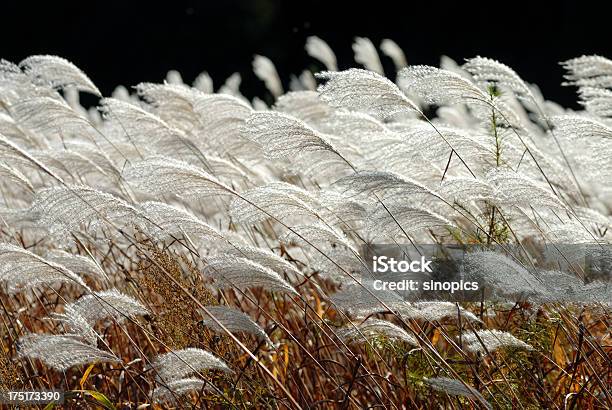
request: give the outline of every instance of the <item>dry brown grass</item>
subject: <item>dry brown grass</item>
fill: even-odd
[[[432,391],[424,382],[425,378],[444,374],[444,368],[425,350],[380,338],[369,344],[343,345],[333,333],[345,320],[308,282],[299,289],[310,307],[305,309],[301,300],[256,289],[243,293],[229,289],[215,297],[206,287],[193,263],[187,259],[147,244],[147,257],[140,255],[131,273],[133,294],[146,304],[153,315],[124,325],[114,324],[101,330],[111,350],[120,355],[125,363],[121,365],[95,364],[83,381],[84,368],[75,368],[62,375],[38,363],[22,362],[26,376],[17,380],[17,367],[9,360],[16,348],[16,339],[7,333],[13,330],[8,317],[3,313],[2,344],[11,350],[3,349],[0,356],[1,383],[12,388],[60,388],[70,391],[85,389],[102,393],[118,408],[134,408],[149,401],[152,379],[145,370],[146,358],[171,350],[189,346],[204,348],[226,361],[235,372],[230,375],[214,372],[203,373],[218,388],[182,398],[182,408],[272,408],[292,406],[265,373],[224,334],[216,334],[200,326],[202,315],[192,301],[157,266],[162,267],[206,305],[221,303],[239,307],[264,327],[278,348],[272,349],[248,335],[238,336],[304,408],[356,408],[372,404],[392,408],[403,402],[410,408],[435,408],[440,405],[451,408],[478,407],[477,402]],[[476,387],[495,408],[553,408],[596,409],[605,408],[605,390],[610,384],[610,342],[608,317],[602,312],[557,305],[539,310],[527,305],[498,311],[495,316],[483,316],[485,327],[507,330],[534,346],[534,351],[505,350],[483,356],[458,349],[455,335],[472,330],[472,325],[464,322],[460,328],[454,319],[437,322],[408,321],[411,330],[431,343],[450,367]],[[32,306],[33,310],[54,310],[58,304],[55,291],[39,293]],[[23,312],[19,319],[25,324],[21,332],[54,331]],[[79,407],[92,397],[74,393],[66,404],[67,408]],[[15,307],[19,300],[1,295],[3,305]],[[471,309],[480,315],[480,306],[475,304]],[[329,282],[326,292],[334,290]],[[393,321],[393,315],[382,315]]]

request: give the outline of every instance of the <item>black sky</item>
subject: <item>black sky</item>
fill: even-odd
[[[575,89],[560,86],[563,73],[557,62],[584,54],[598,54],[612,58],[609,11],[603,10],[605,1],[553,2],[534,0],[530,2],[408,1],[343,1],[243,0],[143,2],[130,1],[32,2],[5,0],[0,7],[0,57],[16,62],[31,54],[55,54],[69,59],[85,71],[107,96],[117,84],[132,86],[143,81],[161,82],[169,69],[178,69],[189,83],[203,70],[208,70],[218,87],[234,70],[243,74],[242,92],[249,97],[265,94],[263,86],[253,75],[250,66],[253,54],[266,55],[274,61],[283,79],[287,83],[291,73],[299,73],[305,67],[320,67],[303,49],[306,37],[315,34],[327,41],[337,53],[340,69],[354,65],[351,44],[355,36],[367,36],[378,46],[382,38],[391,38],[401,46],[412,64],[438,64],[440,55],[445,54],[457,60],[480,55],[497,59],[511,66],[525,79],[540,85],[546,97],[575,107]],[[385,66],[391,73],[392,63],[384,59]]]

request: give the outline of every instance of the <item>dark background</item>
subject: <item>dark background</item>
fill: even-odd
[[[391,38],[401,46],[411,64],[438,65],[440,55],[445,54],[457,60],[478,55],[495,58],[513,67],[525,80],[537,83],[548,98],[576,108],[575,89],[561,86],[563,71],[557,62],[584,54],[598,54],[612,58],[610,38],[610,12],[603,9],[605,1],[581,2],[559,1],[504,2],[434,1],[378,1],[360,2],[289,0],[243,0],[136,2],[84,1],[76,3],[53,1],[36,2],[5,0],[0,6],[0,57],[16,62],[31,54],[54,54],[68,58],[88,74],[106,96],[118,85],[132,86],[143,81],[162,82],[168,69],[178,69],[189,84],[202,70],[208,70],[217,89],[234,70],[243,75],[242,92],[249,97],[266,94],[263,85],[252,75],[251,64],[253,54],[261,54],[272,58],[286,86],[291,73],[299,73],[306,67],[317,69],[322,67],[304,52],[305,37],[315,34],[326,40],[335,52],[341,69],[354,65],[351,44],[355,36],[367,36],[378,46],[382,38]],[[392,62],[381,56],[387,73],[392,73]]]

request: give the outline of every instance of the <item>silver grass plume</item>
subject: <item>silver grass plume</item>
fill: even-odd
[[[156,370],[158,380],[166,383],[181,379],[191,374],[199,372],[203,370],[220,370],[226,372],[231,372],[230,368],[220,359],[208,352],[201,349],[193,348],[188,348],[180,350],[172,351],[157,356],[150,366]]]
[[[339,72],[330,71],[319,73],[315,77],[328,81],[318,88],[322,100],[335,107],[368,112],[380,118],[386,118],[401,113],[419,112],[419,108],[410,100],[403,93],[393,82],[382,76],[370,71],[359,69],[350,69]]]
[[[25,190],[34,193],[34,188],[32,184],[29,179],[18,170],[13,168],[4,162],[0,161],[0,177],[3,182],[9,182],[20,187]]]
[[[516,296],[533,295],[538,295],[545,294],[546,290],[534,274],[518,263],[503,254],[491,251],[483,251],[466,254],[464,259],[462,269],[467,279],[480,280],[492,287],[500,295]]]
[[[231,247],[224,251],[225,254],[230,255],[234,255],[238,257],[243,257],[258,263],[271,269],[281,274],[284,273],[292,273],[301,276],[302,274],[297,268],[288,261],[266,249],[245,245],[237,245],[233,244]]]
[[[439,321],[443,319],[452,319],[457,320],[461,317],[461,320],[467,320],[475,322],[482,322],[476,315],[454,303],[441,301],[431,301],[429,302],[418,302],[413,305],[413,309],[399,312],[401,316],[412,319],[418,319],[430,321]]]
[[[140,206],[146,216],[141,223],[149,234],[158,239],[166,239],[172,236],[178,236],[185,234],[213,241],[225,241],[225,236],[215,228],[204,222],[189,212],[172,205],[152,201],[143,203]]]
[[[493,408],[475,388],[465,384],[458,380],[445,377],[435,377],[433,378],[427,378],[424,382],[435,390],[454,396],[461,396],[471,398],[477,400],[487,408],[492,410]]]
[[[331,301],[341,309],[349,313],[359,317],[366,317],[372,314],[377,313],[385,312],[389,310],[396,312],[406,309],[410,309],[410,305],[404,301],[402,297],[397,293],[392,291],[374,288],[373,281],[363,281],[359,284],[352,281],[345,284],[340,291],[331,296]]]
[[[234,195],[233,189],[221,182],[204,170],[189,164],[166,157],[153,157],[133,164],[125,173],[125,178],[137,188],[158,195],[166,195],[170,193],[185,198],[194,198],[217,195]]]
[[[397,173],[380,171],[361,171],[341,178],[334,183],[337,188],[347,194],[351,193],[355,195],[370,196],[377,194],[383,198],[387,196],[396,195],[400,193],[404,196],[408,196],[416,194],[428,194],[436,198],[439,195],[434,192],[420,183],[412,180]]]
[[[213,81],[211,77],[207,71],[203,71],[203,72],[199,74],[196,78],[193,83],[193,88],[194,88],[202,92],[207,94],[211,94],[214,92],[213,85]]]
[[[295,75],[291,75],[290,86],[291,91],[295,91],[304,90],[312,91],[316,90],[317,86],[316,80],[313,74],[308,70],[303,70],[301,74],[297,78]]]
[[[18,65],[3,59],[0,59],[0,98],[4,104],[10,104],[23,98],[27,98],[36,95],[53,95],[57,96],[57,93],[47,87],[38,87],[31,83],[31,79],[20,69]]]
[[[494,191],[493,187],[485,182],[471,178],[446,178],[442,183],[439,189],[440,196],[444,198],[449,202],[457,202],[462,203],[472,201],[491,199]]]
[[[120,292],[114,288],[110,290],[95,292],[86,295],[67,305],[67,308],[72,310],[77,313],[85,320],[92,325],[103,319],[111,319],[116,322],[120,323],[129,318],[133,318],[140,315],[147,315],[149,312],[142,304],[133,298]]]
[[[357,139],[358,143],[361,138],[360,134],[371,134],[376,137],[393,135],[392,133],[382,121],[370,115],[361,112],[340,110],[332,112],[326,112],[326,118],[320,120],[322,128],[327,129],[333,134],[343,138],[346,142],[351,142]],[[317,96],[318,103],[329,111],[332,108],[319,101]]]
[[[394,202],[385,204],[385,207],[381,206],[377,206],[372,212],[368,214],[366,221],[366,230],[375,237],[383,237],[387,236],[393,238],[406,233],[439,227],[453,227],[454,224],[442,216],[423,207],[406,205],[406,202]]]
[[[602,225],[603,226],[609,226],[612,221],[609,217],[603,214],[597,210],[592,208],[576,206],[573,208],[578,218],[584,221],[587,221]]]
[[[93,278],[108,278],[104,271],[102,269],[95,261],[90,258],[85,256],[72,254],[61,250],[54,250],[46,254],[46,259],[61,265],[76,273],[84,274]]]
[[[375,47],[370,39],[362,37],[356,37],[352,47],[355,57],[356,62],[363,65],[367,69],[384,76],[384,71],[379,57]]]
[[[145,110],[134,104],[113,98],[104,98],[100,103],[100,110],[106,119],[118,121],[121,125],[121,129],[127,134],[126,137],[133,138],[137,141],[162,141],[168,139],[175,139],[182,136],[177,129],[172,129],[167,123],[157,116]],[[151,87],[146,84],[139,84],[137,89],[139,93],[144,94],[148,91],[152,92]]]
[[[395,147],[392,146],[392,150],[384,150],[380,155],[386,154],[392,158],[395,153],[395,149],[406,151],[412,156],[422,157],[438,164],[443,168],[447,161],[451,149],[471,164],[481,164],[490,158],[494,156],[494,152],[481,142],[473,135],[467,131],[451,127],[443,126],[438,126],[435,129],[426,122],[417,120],[410,123],[398,124],[393,127],[396,132],[401,133],[401,139],[403,144]],[[415,165],[413,163],[409,170],[413,169]],[[441,132],[444,138],[439,137]]]
[[[39,160],[1,134],[0,135],[0,158],[7,159],[16,159],[31,164],[51,176],[58,181],[62,182],[64,181]]]
[[[281,278],[279,274],[269,268],[245,258],[232,256],[216,256],[218,257],[208,258],[203,273],[206,275],[215,279],[221,288],[235,287],[242,290],[252,287],[262,287],[265,289],[298,294],[291,285]]]
[[[29,251],[11,244],[0,244],[0,281],[5,282],[9,293],[15,293],[25,288],[29,288],[38,286],[42,284],[49,285],[56,283],[75,283],[81,286],[87,290],[89,289],[80,277],[70,270],[59,264],[46,260],[39,256]]]
[[[240,162],[237,162],[238,166],[229,160],[215,156],[211,155],[206,155],[206,162],[208,163],[208,167],[211,171],[211,173],[219,177],[229,179],[233,179],[247,181],[252,182],[249,175],[239,165],[241,165]]]
[[[283,113],[269,111],[271,112],[254,112],[246,119],[242,133],[244,137],[253,141],[261,146],[267,158],[272,159],[288,157],[299,154],[303,152],[331,152],[336,153],[330,142],[321,134],[298,119]]]
[[[62,187],[45,188],[36,193],[30,212],[40,227],[47,229],[53,233],[61,233],[78,229],[81,224],[92,223],[94,227],[108,220],[124,226],[139,215],[138,210],[123,200],[112,195],[95,189],[83,186]]]
[[[194,110],[194,105],[198,98],[205,95],[184,85],[168,84],[140,83],[136,87],[139,96],[149,103],[154,110],[154,113],[171,126],[179,129],[186,133],[192,132],[190,131],[199,126],[198,121],[198,117]]]
[[[568,301],[579,301],[581,295],[587,288],[582,280],[570,273],[561,271],[543,271],[538,273],[549,291],[537,299],[540,301],[557,301],[561,300]],[[573,262],[578,258],[583,258],[586,252],[572,252],[570,249],[569,252],[564,252],[564,256],[569,262]],[[565,251],[562,245],[557,245],[560,247],[559,251]],[[575,245],[569,245],[574,249],[578,246]]]
[[[269,107],[267,103],[260,98],[256,96],[251,100],[251,105],[255,111],[268,111]]]
[[[491,330],[484,329],[473,332],[464,334],[462,341],[468,351],[473,352],[478,352],[482,353],[489,352],[493,352],[501,348],[511,347],[528,350],[532,350],[532,347],[528,344],[518,339],[509,333],[495,329]]]
[[[101,350],[89,344],[81,342],[72,337],[61,335],[37,334],[31,334],[20,339],[18,343],[18,353],[19,357],[26,357],[32,359],[38,359],[42,361],[47,365],[59,371],[65,371],[71,367],[88,364],[96,362],[120,362],[120,359],[113,354]]]
[[[0,112],[0,134],[11,135],[11,138],[17,138],[22,139],[29,144],[31,142],[31,138],[23,133],[15,123],[14,119],[6,112]]]
[[[89,118],[88,112],[81,104],[80,95],[79,90],[73,87],[69,87],[63,90],[63,98],[71,108],[85,117]]]
[[[315,91],[295,91],[282,95],[276,102],[274,108],[276,110],[293,116],[300,119],[308,124],[317,124],[325,120],[335,114],[335,109],[324,102],[319,97],[319,93]]]
[[[359,226],[365,218],[367,205],[366,201],[362,199],[350,198],[340,193],[329,190],[320,190],[318,198],[322,206],[323,219],[334,225],[344,226],[353,224]]]
[[[357,163],[358,158],[354,157],[355,151],[351,152],[352,147],[343,144],[342,151],[328,151],[305,153],[302,155],[295,157],[292,161],[287,164],[286,172],[290,175],[295,175],[300,172],[305,180],[317,180],[321,185],[330,183],[337,177],[350,174],[355,170],[353,163]],[[331,143],[336,144],[337,137]]]
[[[325,251],[325,254],[314,254],[310,266],[312,270],[318,272],[319,277],[331,280],[336,283],[341,284],[348,283],[346,284],[354,283],[355,279],[360,280],[371,277],[371,273],[365,263],[362,261],[351,252],[343,248],[336,247]],[[347,275],[346,272],[350,273],[353,278]]]
[[[194,161],[206,163],[204,156],[194,143],[186,137],[184,133],[178,129],[173,128],[159,117],[140,108],[134,104],[111,98],[106,98],[102,100],[100,108],[105,118],[117,122],[121,131],[125,134],[124,139],[131,142],[133,147],[144,146],[153,151],[167,155],[173,154],[180,157],[194,158]],[[139,153],[142,158],[142,152]]]
[[[329,71],[338,71],[337,61],[336,57],[333,51],[327,43],[323,40],[316,36],[308,36],[305,47],[307,53],[312,57],[322,62]]]
[[[246,314],[239,310],[225,306],[207,306],[206,308],[209,313],[228,330],[232,332],[244,332],[254,335],[261,340],[265,340],[270,346],[272,343],[265,331]],[[224,331],[212,318],[208,317],[203,320],[203,325],[212,329],[218,332],[222,332]]]
[[[401,48],[394,41],[390,39],[383,39],[380,45],[380,48],[383,53],[392,59],[396,69],[396,71],[400,71],[400,70],[408,65],[405,55]]]
[[[471,75],[464,70],[455,60],[450,57],[446,55],[442,55],[440,58],[439,68],[449,71],[454,72],[471,80]]]
[[[362,343],[366,341],[374,339],[381,336],[393,340],[400,340],[414,346],[418,345],[416,339],[400,327],[388,321],[373,318],[369,318],[360,323],[351,325],[338,329],[336,332],[339,338],[346,342],[358,342]]]
[[[107,154],[101,149],[93,144],[77,141],[63,141],[62,144],[65,149],[64,151],[70,160],[76,161],[68,168],[76,169],[80,176],[87,173],[98,173],[111,178],[117,182],[121,181],[121,172]],[[82,166],[85,170],[81,171]]]
[[[421,98],[428,103],[440,105],[450,105],[460,103],[478,103],[480,104],[488,102],[489,98],[483,91],[467,79],[453,72],[429,66],[417,65],[405,68],[398,73],[398,83],[402,89]]]
[[[157,387],[153,390],[152,399],[155,402],[166,402],[173,403],[178,406],[181,406],[177,399],[190,392],[201,391],[204,387],[206,383],[204,380],[196,378],[183,378],[164,383],[164,385]]]
[[[496,168],[489,171],[485,177],[488,184],[494,188],[494,200],[501,208],[507,205],[522,206],[533,206],[550,207],[560,209],[566,209],[566,207],[557,196],[552,193],[549,187],[514,171],[506,170]]]
[[[248,103],[232,95],[216,94],[211,94],[204,96],[199,96],[194,103],[194,109],[202,126],[206,131],[206,140],[220,155],[229,152],[235,154],[251,148],[251,145],[248,140],[241,137],[240,132],[245,120],[249,117],[253,110]]]
[[[397,138],[387,138],[371,142],[372,150],[367,153],[368,168],[372,164],[380,163],[385,164],[380,167],[380,171],[389,172],[393,172],[400,175],[410,175],[412,180],[419,180],[428,183],[439,182],[444,174],[443,171],[445,169],[443,161],[447,160],[451,151],[446,143],[441,139],[428,140],[428,147],[431,151],[424,152],[419,149],[419,144],[401,140]],[[460,151],[469,153],[464,157],[462,153],[461,156],[469,160],[471,154],[477,155],[475,151],[467,151],[467,145],[465,150]],[[457,145],[451,142],[456,149]]]
[[[586,87],[608,88],[612,87],[612,60],[595,55],[583,56],[568,60],[560,64],[568,71],[565,78],[569,81],[563,85],[576,85],[580,87]]]
[[[115,99],[129,103],[134,103],[136,102],[135,97],[132,93],[131,95],[129,91],[125,86],[121,85],[117,85],[111,94],[111,97]]]
[[[267,57],[259,55],[255,55],[253,61],[253,70],[257,77],[265,83],[266,87],[275,98],[283,94],[283,88],[277,71],[272,61]]]
[[[61,88],[74,87],[78,90],[88,92],[100,97],[101,93],[88,76],[72,63],[64,58],[48,55],[37,55],[26,58],[18,64],[30,78],[36,83],[49,86],[55,88]]]
[[[585,108],[588,113],[594,116],[609,120],[612,116],[612,90],[592,87],[583,87],[579,89],[579,93],[581,101],[580,102]]]
[[[52,169],[59,174],[64,175],[66,179],[70,179],[76,181],[92,181],[92,183],[97,185],[100,180],[100,176],[104,177],[105,182],[109,178],[110,189],[118,184],[120,179],[120,173],[108,159],[102,154],[92,156],[93,160],[82,153],[69,149],[52,147],[40,152],[36,152],[37,157],[48,165]],[[93,161],[105,161],[98,163]],[[66,148],[69,144],[65,142]]]
[[[170,85],[184,85],[184,83],[181,75],[179,71],[175,70],[169,70],[166,75],[166,77],[165,82]]]
[[[555,224],[554,226],[548,227],[544,231],[549,239],[550,238],[553,243],[562,244],[571,244],[569,243],[581,244],[592,243],[593,238],[589,231],[584,229],[584,225],[575,220],[568,220],[570,221]]]
[[[518,75],[515,71],[506,65],[492,59],[478,56],[467,60],[467,62],[461,67],[471,74],[476,81],[485,85],[492,83],[508,89],[514,92],[517,97],[532,101],[536,99],[529,87]]]
[[[315,224],[293,226],[290,231],[281,237],[280,242],[289,243],[293,242],[313,244],[326,243],[332,245],[340,245],[345,247],[356,254],[357,251],[345,235],[340,230],[322,223],[313,223]]]
[[[225,240],[224,235],[215,228],[204,222],[189,212],[178,207],[160,202],[155,202],[151,201],[142,203],[140,206],[146,216],[141,223],[148,234],[158,239],[166,239],[171,236],[184,234],[212,241]]]
[[[562,136],[566,136],[571,140],[595,138],[601,138],[612,139],[612,127],[609,126],[595,119],[583,116],[573,115],[563,115],[561,116],[556,116],[551,119],[556,129]]]
[[[235,72],[229,76],[221,87],[219,88],[218,93],[221,94],[225,94],[233,96],[242,99],[246,100],[242,95],[239,90],[241,84],[242,78],[240,73]]]
[[[69,336],[83,341],[92,346],[96,346],[97,342],[100,337],[89,322],[84,318],[72,307],[68,305],[64,309],[64,313],[58,313],[52,314],[51,318],[61,322],[67,327],[68,332],[63,335],[65,336]]]
[[[61,100],[47,97],[35,97],[37,98],[24,99],[10,106],[9,110],[13,118],[18,125],[38,135],[47,137],[54,136],[58,139],[82,134],[88,135],[92,135],[95,131],[87,119],[81,116]]]
[[[303,216],[313,218],[319,218],[318,209],[320,205],[314,196],[308,192],[294,185],[282,182],[275,182],[241,193],[240,197],[234,198],[230,205],[230,214],[237,222],[250,224],[264,220],[272,217],[279,220],[294,216]]]
[[[475,314],[450,302],[420,302],[413,304],[406,302],[399,293],[388,290],[379,290],[374,288],[372,280],[363,280],[361,284],[356,284],[352,281],[346,284],[343,289],[332,296],[331,300],[342,309],[359,317],[366,317],[375,313],[384,313],[390,310],[406,319],[419,320],[424,320],[432,322],[447,319],[458,320],[460,315],[462,321],[466,319],[472,322],[482,322]]]

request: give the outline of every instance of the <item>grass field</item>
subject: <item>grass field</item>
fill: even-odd
[[[40,408],[389,408],[612,409],[610,307],[610,212],[612,200],[612,61],[594,55],[566,61],[565,85],[576,87],[583,112],[570,111],[548,100],[509,67],[479,56],[461,65],[443,56],[440,68],[408,65],[401,49],[389,39],[381,44],[382,58],[392,58],[398,72],[385,77],[376,47],[366,38],[357,39],[353,47],[359,68],[339,71],[334,52],[320,39],[311,37],[305,48],[322,70],[294,75],[287,93],[270,59],[256,55],[252,67],[269,94],[249,100],[239,92],[240,75],[231,76],[220,88],[204,71],[190,86],[174,71],[161,84],[143,83],[130,90],[121,87],[104,99],[88,75],[58,56],[32,56],[18,64],[0,63],[0,391],[64,390],[64,404],[36,404]],[[377,244],[398,245],[431,244],[469,248],[464,271],[488,286],[481,300],[467,302],[404,299],[400,293],[375,289],[371,263],[362,250]],[[556,265],[543,267],[537,263],[545,248],[557,251]],[[83,107],[78,100],[81,92],[100,97],[96,107]],[[596,262],[586,267],[578,262],[587,257]]]

